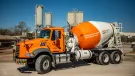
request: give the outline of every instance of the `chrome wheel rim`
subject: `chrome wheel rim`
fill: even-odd
[[[119,61],[120,59],[120,58],[119,54],[115,54],[115,61]]]
[[[43,69],[46,70],[49,66],[49,60],[45,60],[43,63]]]
[[[103,57],[104,60],[102,61],[107,62],[109,61],[109,57],[106,53]]]

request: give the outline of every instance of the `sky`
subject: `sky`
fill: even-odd
[[[66,26],[67,24],[67,13],[71,11],[75,8],[76,8],[80,11],[83,11],[84,13],[84,22],[87,21],[98,21],[111,22],[115,22],[122,23],[123,25],[123,31],[126,32],[135,32],[135,0],[0,0],[0,28],[11,28],[18,24],[20,21],[24,21],[27,25],[32,31],[34,28],[34,20],[35,8],[38,3],[38,5],[40,4],[44,6],[43,12],[46,13],[46,12],[50,12],[52,13],[53,25],[58,26]]]

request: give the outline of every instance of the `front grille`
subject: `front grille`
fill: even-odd
[[[18,57],[19,57],[19,54],[20,46],[16,46],[15,56]]]

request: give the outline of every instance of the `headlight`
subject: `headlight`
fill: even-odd
[[[27,54],[24,55],[28,57],[33,57],[35,55],[31,53],[27,53]]]

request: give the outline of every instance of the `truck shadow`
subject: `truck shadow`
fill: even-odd
[[[69,63],[57,64],[55,68],[52,69],[56,71],[60,70],[64,70],[69,69],[76,68],[84,66],[88,66],[92,64],[88,63],[87,63],[83,61],[79,61],[77,62]]]
[[[24,66],[17,68],[18,71],[22,73],[32,73],[32,71],[36,71],[35,68],[30,68],[27,66]]]
[[[77,68],[83,66],[88,66],[92,64],[88,63],[87,63],[83,61],[79,61],[77,62],[69,63],[57,64],[56,67],[53,67],[52,70],[56,71],[60,70],[64,70],[68,69]],[[17,68],[18,71],[22,73],[29,73],[27,74],[34,72],[32,71],[36,71],[35,68],[30,68],[26,66],[21,67]]]

